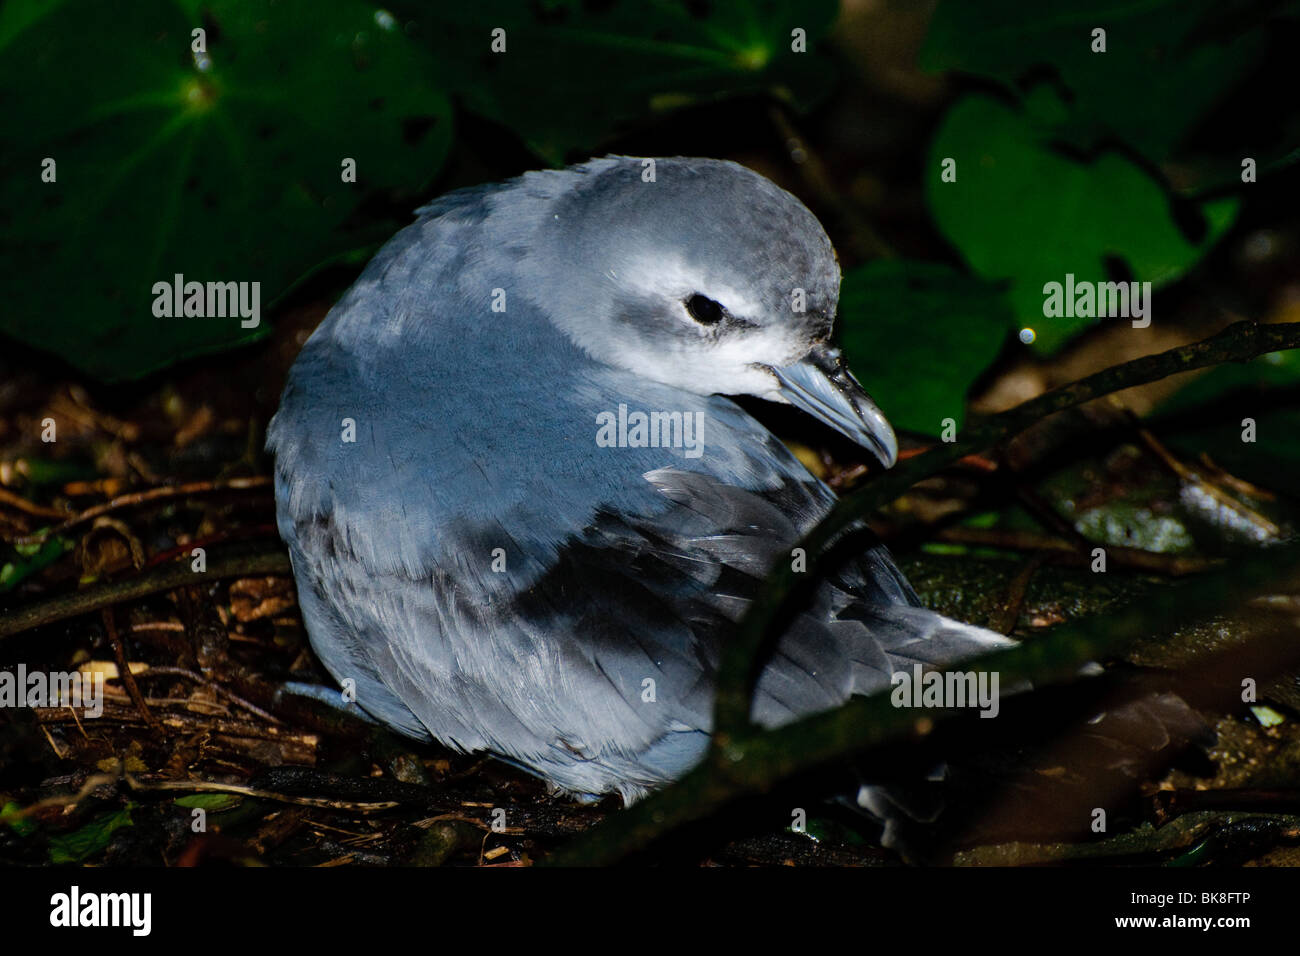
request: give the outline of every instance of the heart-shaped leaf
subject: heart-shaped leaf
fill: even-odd
[[[1155,159],[1163,159],[1255,63],[1266,43],[1268,26],[1251,10],[1236,10],[1213,0],[1149,0],[1121,5],[1107,0],[1054,0],[1050,3],[1025,4],[1022,0],[944,0],[936,10],[920,59],[924,69],[966,71],[1014,85],[1036,71],[1048,70],[1069,90],[1074,107],[1059,134],[1087,144],[1107,135],[1116,136]]]
[[[1003,293],[996,285],[962,274],[943,264],[879,259],[851,271],[843,278],[839,308],[839,337],[850,368],[896,427],[931,435],[941,434],[946,417],[959,426],[963,422],[966,394],[973,382],[993,361],[1014,326],[1014,317]]]
[[[1008,295],[1018,321],[1035,329],[1039,346],[1050,349],[1097,320],[1066,302],[1058,316],[1048,304],[1048,283],[1107,282],[1109,260],[1121,260],[1135,281],[1152,283],[1153,289],[1177,279],[1192,267],[1232,222],[1239,203],[1234,197],[1201,204],[1206,233],[1196,241],[1187,237],[1174,218],[1170,195],[1145,169],[1121,154],[1110,152],[1080,160],[1056,150],[1041,137],[1041,129],[1031,118],[989,97],[974,94],[957,102],[945,118],[930,149],[927,182],[928,201],[937,223],[977,274],[991,280],[1012,280]],[[945,166],[956,178],[943,176]]]
[[[243,291],[245,311],[252,312],[255,282],[259,314],[311,268],[378,241],[392,225],[352,220],[359,205],[400,191],[403,208],[440,166],[450,141],[450,102],[430,81],[430,59],[402,33],[393,17],[361,3],[294,0],[264,3],[140,0],[118,5],[85,0],[8,0],[0,9],[0,106],[7,120],[0,132],[0,260],[4,261],[0,331],[56,353],[96,376],[109,380],[133,377],[185,357],[256,337],[266,329],[215,295]],[[205,316],[162,316],[155,286],[179,275],[188,283],[249,283],[240,289],[223,285],[204,299]],[[355,182],[344,181],[346,160],[356,163]]]

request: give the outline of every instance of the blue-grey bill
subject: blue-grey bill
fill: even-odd
[[[884,415],[845,366],[839,350],[818,344],[798,363],[772,369],[780,384],[782,396],[793,405],[835,429],[876,456],[887,468],[897,461],[898,448],[895,433]]]

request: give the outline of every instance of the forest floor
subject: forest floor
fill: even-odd
[[[288,681],[331,685],[308,643],[276,528],[263,436],[290,361],[327,306],[318,302],[282,318],[272,337],[240,354],[189,363],[143,385],[109,391],[13,364],[0,389],[0,669],[75,671],[105,679],[104,713],[94,719],[74,707],[0,708],[0,862],[186,865],[214,861],[292,865],[394,864],[529,865],[618,809],[617,799],[584,807],[494,759],[416,744],[279,690]],[[1163,861],[1300,865],[1300,691],[1296,677],[1296,598],[1282,595],[1173,630],[1161,629],[1107,668],[1131,692],[1099,725],[1088,699],[1035,704],[997,741],[966,740],[954,762],[949,821],[927,837],[931,859],[961,863]],[[1237,477],[1185,444],[1172,450],[1128,415],[1100,403],[1021,438],[996,458],[972,457],[911,490],[874,522],[928,606],[1029,641],[1066,621],[1141,602],[1146,595],[1287,533],[1296,512],[1291,494]],[[700,865],[897,865],[865,820],[816,802],[802,833],[792,829],[787,792],[731,812],[705,839],[661,851]],[[809,467],[841,490],[865,477],[852,449],[819,432],[792,446]],[[130,585],[168,568],[189,569],[195,548],[203,548],[210,573],[137,595]],[[14,626],[19,611],[115,586],[110,598]],[[987,391],[1016,394],[1024,369],[1006,372]],[[1088,810],[1099,802],[1114,811],[1102,832]],[[1241,701],[1241,675],[1255,680],[1256,701]],[[1106,547],[1109,566],[1098,574],[1092,547]],[[1162,709],[1170,694],[1191,708]],[[57,440],[40,440],[52,421]],[[904,438],[905,456],[921,444]]]

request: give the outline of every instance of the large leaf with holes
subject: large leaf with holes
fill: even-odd
[[[1020,0],[943,0],[937,9],[921,55],[923,68],[965,71],[1012,84],[1034,76],[1051,76],[1067,90],[1074,105],[1065,134],[1085,142],[1112,133],[1154,158],[1164,158],[1247,73],[1259,57],[1267,41],[1267,20],[1260,14],[1295,5],[1279,3],[1225,5],[1216,0],[1145,0],[1123,3],[1112,0],[1062,0],[1028,4]],[[1105,30],[1105,52],[1094,52],[1093,30]]]
[[[267,3],[140,0],[117,5],[87,0],[6,0],[0,14],[0,214],[0,331],[59,354],[90,373],[109,380],[136,376],[185,357],[262,335],[267,325],[244,329],[240,317],[157,317],[153,287],[178,275],[197,282],[257,282],[262,311],[311,268],[372,243],[393,227],[368,216],[363,228],[352,217],[362,203],[396,198],[404,208],[441,164],[450,141],[449,99],[431,81],[430,57],[406,37],[392,18],[362,3],[289,0]],[[206,30],[206,55],[192,52],[192,29]],[[55,160],[56,182],[41,181],[44,159]],[[356,183],[343,181],[343,160],[356,160]]]
[[[1198,219],[1199,235],[1189,235],[1175,217],[1170,194],[1148,171],[1122,154],[1111,152],[1081,158],[1060,152],[1043,138],[1040,124],[1025,114],[989,97],[976,95],[963,98],[948,112],[931,146],[927,177],[928,202],[937,223],[977,274],[992,280],[1010,280],[1009,297],[1018,321],[1035,329],[1040,346],[1053,347],[1072,334],[1102,319],[1079,315],[1045,316],[1046,285],[1053,282],[1065,284],[1069,274],[1077,281],[1100,282],[1112,278],[1108,271],[1121,266],[1134,281],[1150,281],[1155,289],[1180,277],[1193,266],[1233,220],[1239,202],[1233,197],[1186,208]],[[955,160],[956,181],[943,181],[943,162]]]
[[[435,52],[446,79],[468,108],[513,129],[541,156],[560,165],[575,151],[589,150],[632,121],[661,114],[681,106],[765,91],[798,107],[820,98],[833,82],[832,60],[814,46],[828,31],[839,10],[835,0],[609,0],[478,0],[472,3],[427,4],[416,0],[396,0],[391,8],[404,19],[412,18],[422,42]]]
[[[992,363],[1014,326],[1014,317],[1001,288],[941,264],[878,259],[844,275],[839,306],[838,333],[848,364],[896,427],[932,435],[941,434],[944,418],[963,422],[966,396],[971,384]]]

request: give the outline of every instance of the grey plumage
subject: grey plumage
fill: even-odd
[[[441,197],[384,247],[307,343],[293,369],[267,441],[275,455],[278,523],[291,554],[302,610],[314,648],[335,679],[354,681],[359,705],[403,733],[504,756],[576,795],[618,791],[629,800],[680,775],[702,757],[710,731],[713,681],[720,650],[769,570],[831,508],[835,496],[726,393],[792,402],[839,427],[891,463],[896,448],[889,426],[824,344],[838,300],[839,272],[829,240],[808,209],[764,178],[735,164],[699,159],[657,159],[654,182],[643,181],[640,159],[612,157]],[[887,686],[893,669],[948,664],[1006,640],[924,610],[883,546],[869,541],[857,557],[835,570],[785,631],[760,680],[753,717],[771,727]],[[703,414],[703,454],[682,447],[604,447],[596,441],[599,414],[632,411]],[[698,322],[684,302],[702,294],[726,311],[714,321]],[[355,443],[341,440],[345,418],[355,422]],[[791,307],[795,289],[803,291],[803,311]]]

